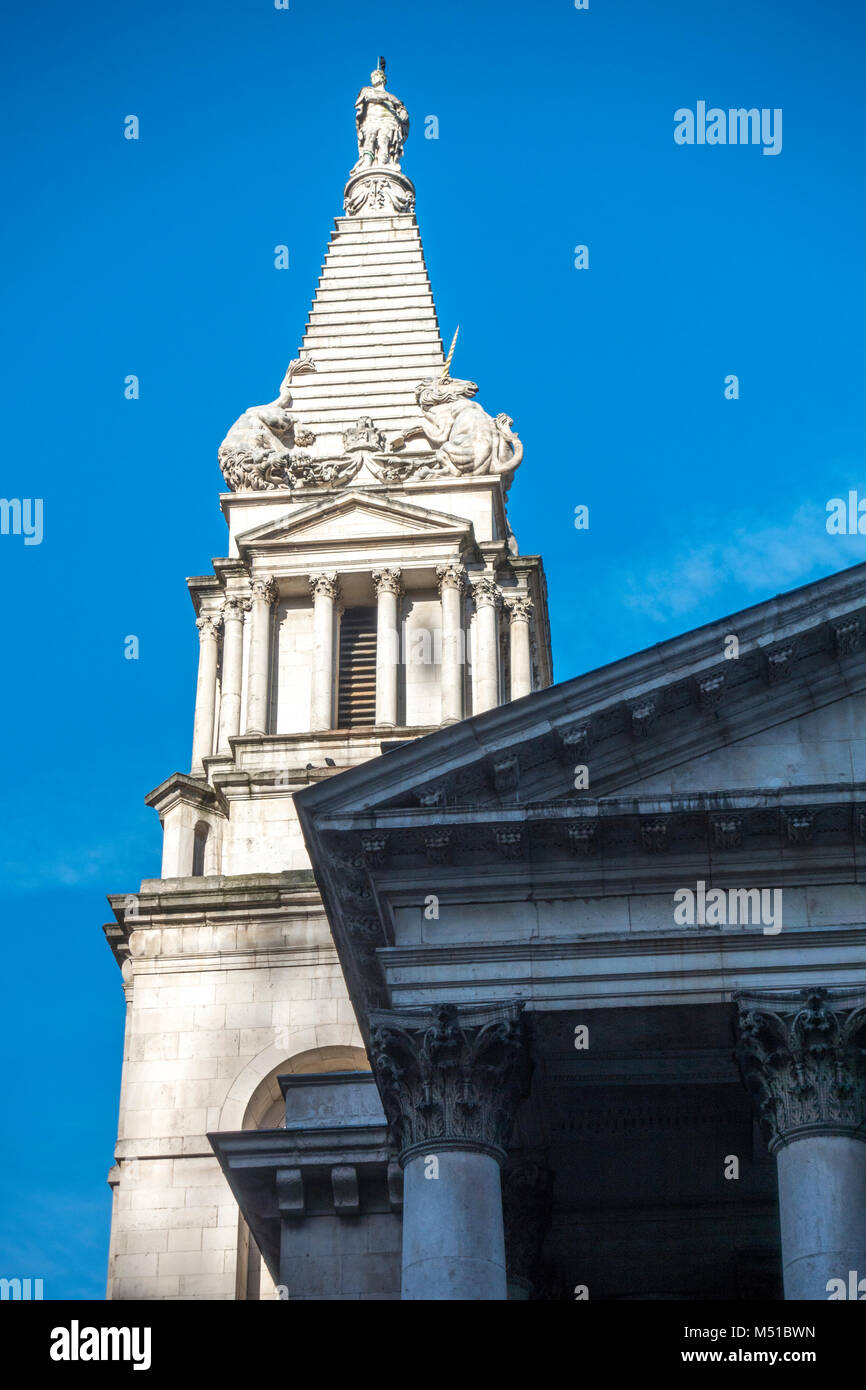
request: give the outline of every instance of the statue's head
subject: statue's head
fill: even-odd
[[[473,398],[478,390],[477,384],[471,381],[447,378],[432,378],[420,383],[416,389],[416,402],[423,408],[455,401],[461,398]]]
[[[280,400],[290,395],[290,386],[292,379],[296,376],[305,375],[316,371],[316,366],[312,357],[303,357],[291,360],[280,388]]]
[[[371,73],[370,81],[372,85],[376,87],[384,87],[386,82],[386,73],[380,68],[378,68]]]

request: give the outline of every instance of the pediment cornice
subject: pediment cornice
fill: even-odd
[[[475,544],[472,523],[465,518],[433,510],[389,496],[382,497],[357,490],[351,490],[306,506],[290,508],[285,514],[242,533],[237,538],[238,551],[242,558],[267,553],[275,549],[302,548],[309,543],[318,544],[317,532],[329,523],[360,514],[369,520],[368,530],[356,530],[340,542],[355,549],[360,545],[375,545],[377,541],[392,542],[401,538],[395,527],[403,526],[406,539],[440,540],[469,547]]]
[[[379,761],[351,771],[326,790],[302,795],[298,803],[301,817],[312,832],[315,819],[338,803],[343,814],[360,805],[505,806],[573,798],[576,766],[588,766],[593,795],[612,795],[641,780],[811,712],[840,698],[866,689],[866,565],[657,646],[599,670],[536,693],[433,734],[392,754],[386,764]],[[738,635],[739,657],[725,660],[725,637]]]

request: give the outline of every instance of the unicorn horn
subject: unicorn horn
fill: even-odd
[[[450,346],[450,347],[440,379],[442,381],[449,379],[449,370],[454,354],[456,344],[459,332],[459,324],[458,324]]]

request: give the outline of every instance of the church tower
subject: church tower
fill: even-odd
[[[506,517],[506,494],[524,450],[507,414],[490,415],[476,400],[476,383],[453,376],[455,341],[445,354],[415,215],[415,188],[400,168],[409,115],[387,86],[383,59],[356,101],[358,157],[349,177],[298,356],[289,365],[275,401],[245,410],[218,449],[229,544],[210,574],[188,580],[200,645],[191,767],[164,780],[145,800],[160,816],[164,837],[161,877],[110,900],[115,919],[105,930],[123,975],[127,1014],[113,1198],[108,1297],[115,1299],[243,1299],[275,1295],[206,1135],[211,1132],[278,1128],[286,1115],[277,1075],[365,1070],[368,1064],[295,813],[293,793],[451,723],[546,687],[552,679],[545,583],[540,557],[521,555]]]

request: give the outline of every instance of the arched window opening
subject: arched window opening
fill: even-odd
[[[198,822],[195,828],[194,837],[192,876],[203,876],[205,872],[205,860],[210,828],[205,822]]]

